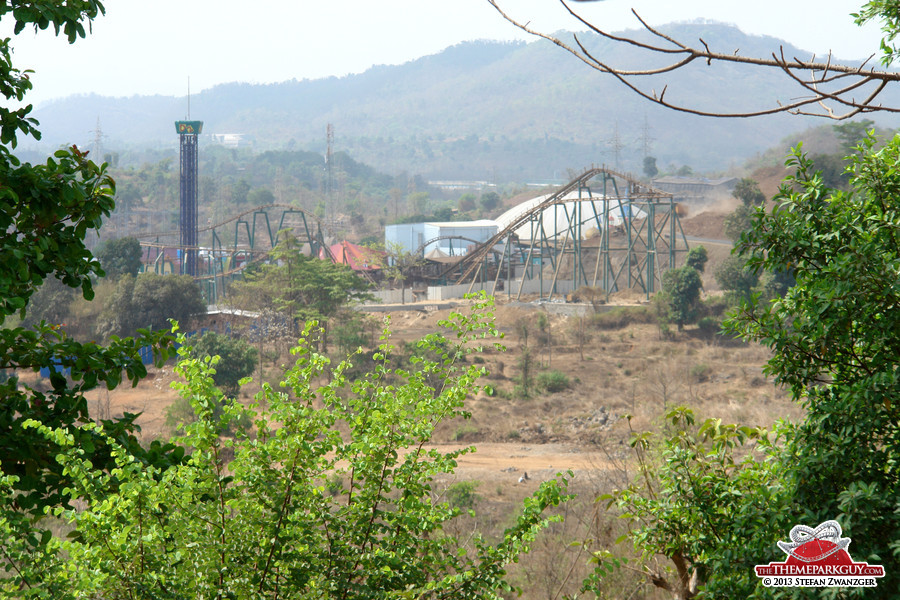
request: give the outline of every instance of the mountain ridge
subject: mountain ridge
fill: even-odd
[[[557,178],[567,170],[602,163],[627,171],[640,172],[645,141],[661,167],[689,165],[696,171],[724,171],[773,146],[787,134],[808,127],[812,119],[783,114],[750,120],[704,118],[668,110],[643,100],[610,77],[597,73],[547,41],[497,42],[483,41],[465,42],[403,64],[375,66],[359,74],[311,80],[293,80],[273,84],[225,83],[191,96],[192,117],[205,122],[204,133],[241,133],[251,135],[258,151],[291,148],[325,152],[325,126],[334,124],[337,148],[387,173],[416,172],[430,178],[479,179],[499,182]],[[112,98],[92,95],[70,97],[41,105],[34,111],[45,134],[44,148],[73,142],[90,147],[98,118],[109,150],[147,146],[174,150],[178,142],[171,122],[185,117],[186,99],[161,95]],[[667,98],[699,107],[769,105],[796,92],[779,72],[729,64],[711,68],[695,63],[664,78],[650,79],[650,86],[668,85]],[[733,25],[682,23],[660,28],[677,39],[701,37],[711,47],[725,52],[739,47],[744,55],[765,55],[782,46],[788,56],[808,54],[772,37],[746,35]],[[592,34],[578,34],[581,42],[613,64],[628,68],[639,60],[633,51]],[[648,32],[630,32],[646,39]]]

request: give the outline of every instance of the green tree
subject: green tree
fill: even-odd
[[[30,298],[26,310],[26,316],[20,321],[23,327],[34,328],[43,320],[55,325],[63,325],[70,314],[70,307],[75,297],[74,290],[55,278],[45,280]]]
[[[458,201],[457,205],[459,210],[463,212],[467,212],[475,210],[476,205],[476,199],[475,195],[470,192],[461,195]]]
[[[246,204],[248,201],[251,188],[250,184],[245,179],[241,179],[231,187],[231,196],[232,202],[238,206]]]
[[[686,258],[685,264],[701,273],[705,271],[705,266],[708,261],[708,253],[705,247],[701,245],[690,249]]]
[[[854,152],[855,148],[866,138],[868,132],[874,130],[875,123],[869,119],[864,119],[860,121],[847,121],[834,125],[833,129],[839,140],[843,154],[848,155]]]
[[[84,502],[83,509],[55,511],[75,528],[76,535],[51,547],[66,551],[67,569],[49,570],[41,585],[65,578],[70,586],[61,597],[218,598],[370,598],[497,598],[510,587],[504,580],[505,566],[517,559],[551,518],[545,512],[565,500],[565,479],[545,481],[525,503],[523,510],[497,541],[489,541],[476,534],[454,535],[448,525],[465,510],[437,498],[433,480],[454,470],[457,458],[473,448],[445,452],[427,448],[441,419],[467,418],[462,401],[477,390],[484,368],[460,359],[497,334],[486,314],[483,299],[472,315],[455,315],[439,324],[455,334],[453,341],[431,334],[418,343],[425,352],[417,372],[396,368],[392,347],[381,345],[374,372],[351,380],[345,375],[351,364],[342,361],[327,378],[330,360],[314,351],[309,324],[294,352],[298,362],[285,373],[282,392],[266,386],[257,398],[268,410],[252,410],[258,434],[223,441],[221,434],[230,422],[245,417],[249,411],[223,398],[209,372],[216,359],[185,357],[176,370],[187,380],[178,387],[199,415],[179,439],[190,451],[190,460],[163,473],[143,467],[123,448],[115,448],[119,492],[108,493],[111,477],[86,463],[64,431],[31,424],[66,449],[59,458],[76,479],[68,492]],[[224,402],[225,408],[219,417],[215,408]],[[437,389],[425,382],[434,378]]]
[[[759,273],[753,269],[747,267],[747,260],[737,255],[731,255],[723,261],[716,270],[715,275],[716,280],[721,289],[733,293],[738,299],[750,300],[754,289],[759,282]]]
[[[500,204],[501,199],[499,194],[493,191],[489,191],[482,194],[479,200],[481,207],[486,211],[494,211]]]
[[[778,453],[773,439],[766,430],[722,423],[720,419],[709,419],[697,424],[692,409],[677,406],[665,415],[665,434],[632,431],[629,444],[634,449],[638,468],[637,477],[626,487],[598,498],[628,522],[629,531],[618,540],[631,542],[637,555],[636,561],[627,567],[640,571],[651,584],[680,600],[698,597],[727,599],[757,597],[758,580],[753,569],[754,565],[783,558],[772,537],[794,524],[784,517],[790,505],[781,463],[773,459]],[[594,553],[595,571],[584,583],[587,590],[602,590],[603,579],[630,562],[622,553],[606,548]],[[668,564],[661,568],[658,559],[664,556]]]
[[[740,200],[744,206],[753,207],[764,204],[766,200],[765,196],[760,190],[757,182],[750,178],[742,178],[736,185],[732,193],[733,197]]]
[[[0,93],[13,108],[0,106],[0,324],[0,369],[34,370],[50,367],[49,389],[6,379],[0,386],[0,595],[36,597],[32,587],[42,584],[50,536],[39,521],[47,507],[67,504],[65,490],[71,483],[71,475],[55,460],[60,445],[23,426],[25,422],[40,422],[69,436],[80,446],[81,458],[100,470],[112,464],[108,439],[127,449],[140,462],[163,467],[179,460],[169,447],[156,443],[146,452],[133,436],[135,415],[100,422],[92,431],[80,430],[77,425],[92,422],[85,394],[101,385],[112,389],[126,378],[134,383],[147,374],[138,350],[147,343],[154,346],[157,358],[162,360],[171,344],[163,334],[117,341],[104,348],[94,343],[83,344],[70,339],[59,325],[36,324],[32,331],[12,324],[12,315],[28,318],[28,302],[46,279],[53,278],[91,298],[94,278],[103,274],[100,265],[83,244],[88,231],[97,229],[114,208],[115,185],[105,169],[88,159],[87,154],[74,147],[57,151],[42,164],[24,163],[11,154],[20,134],[41,137],[25,97],[32,84],[28,74],[12,64],[13,37],[0,39]],[[1,3],[0,18],[17,35],[29,27],[62,33],[70,43],[83,36],[92,19],[103,13],[103,5],[95,0],[72,0],[64,3],[38,0],[26,3]],[[45,597],[62,597],[68,591],[49,582]]]
[[[258,353],[250,344],[239,338],[208,331],[204,333],[191,342],[195,357],[215,356],[219,358],[212,376],[214,383],[230,396],[234,397],[238,393],[240,380],[252,375],[258,362]]]
[[[369,284],[348,266],[307,256],[303,253],[298,241],[287,232],[280,232],[278,242],[270,254],[273,263],[261,265],[254,270],[247,272],[243,281],[234,285],[234,292],[248,308],[256,309],[275,308],[296,321],[318,320],[323,328],[323,344],[327,347],[328,322],[339,310],[350,302],[370,299]]]
[[[138,240],[130,237],[125,237],[101,243],[96,249],[95,256],[100,262],[101,266],[108,277],[116,278],[124,274],[137,275],[141,268],[142,251]]]
[[[667,270],[663,275],[661,294],[669,321],[677,324],[679,331],[683,330],[685,324],[693,323],[697,317],[700,304],[700,292],[702,288],[702,282],[699,272],[695,269],[687,265],[680,268]]]
[[[851,155],[851,187],[849,191],[827,189],[810,161],[797,150],[787,162],[797,173],[787,179],[775,199],[777,204],[771,215],[758,210],[753,228],[744,235],[741,251],[751,269],[793,273],[797,283],[780,300],[769,302],[748,301],[730,324],[744,336],[768,346],[774,354],[765,371],[788,388],[807,411],[805,419],[790,431],[784,461],[791,475],[795,521],[816,523],[835,517],[853,540],[855,558],[884,564],[885,576],[876,590],[866,590],[866,597],[891,598],[900,586],[900,520],[897,501],[900,495],[900,288],[897,284],[900,271],[900,172],[900,139],[896,138],[876,152],[873,138],[864,140],[864,152]]]
[[[252,206],[262,206],[276,203],[275,195],[267,188],[257,188],[250,191],[247,196],[247,202]]]
[[[135,277],[128,275],[121,277],[97,324],[97,332],[104,337],[132,335],[140,329],[161,330],[168,330],[170,319],[182,323],[187,323],[197,316],[206,313],[206,307],[197,284],[189,275],[159,275],[147,272]]]
[[[750,228],[754,211],[750,206],[742,204],[724,219],[724,231],[727,237],[736,243],[740,240],[742,234]]]

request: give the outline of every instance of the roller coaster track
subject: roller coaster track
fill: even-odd
[[[559,189],[545,200],[522,214],[491,238],[480,244],[478,248],[466,254],[464,258],[452,268],[445,271],[441,276],[448,276],[458,268],[462,272],[457,280],[457,285],[473,279],[488,254],[493,251],[494,247],[508,238],[520,227],[540,215],[543,211],[552,206],[566,204],[573,201],[565,197],[572,192],[586,187],[589,181],[599,175],[618,178],[628,183],[628,193],[623,196],[616,187],[616,195],[597,199],[609,201],[627,199],[631,201],[636,199],[651,200],[671,200],[672,194],[653,188],[635,180],[628,176],[604,167],[592,167]],[[585,197],[585,202],[592,199]]]
[[[303,234],[297,240],[310,244],[310,249],[315,255],[320,248],[330,259],[335,260],[330,249],[325,243],[321,223],[314,215],[297,206],[280,203],[273,203],[254,207],[223,221],[198,229],[198,234],[208,232],[212,237],[208,249],[212,254],[208,271],[195,277],[199,281],[206,281],[210,287],[208,291],[211,297],[225,292],[226,281],[237,276],[250,265],[262,261],[276,244],[278,231],[285,228],[286,217],[291,214],[299,214],[302,221]],[[180,230],[164,231],[135,234],[142,248],[157,249],[156,262],[165,257],[165,249],[179,250],[183,254],[189,250],[198,251],[205,248],[199,246],[183,246],[176,243],[165,243],[161,238],[180,237]],[[216,231],[233,223],[235,227],[233,243],[226,245]],[[281,219],[274,234],[268,211],[274,209],[281,209]],[[268,239],[268,247],[264,244],[257,244],[257,227],[264,223]],[[232,265],[226,269],[217,259],[230,256]],[[237,256],[243,254],[243,264],[236,266]],[[241,242],[242,234],[246,234],[246,243]],[[217,287],[217,279],[221,282],[221,288]],[[261,224],[256,220],[261,216]]]
[[[280,203],[272,203],[274,204],[261,205],[243,212],[224,221],[206,226],[198,229],[198,233],[202,233],[214,230],[226,225],[240,220],[247,216],[274,208],[280,208],[285,209],[291,212],[302,213],[304,216],[313,220],[319,230],[321,230],[321,222],[313,215],[307,211],[296,206]],[[180,230],[169,230],[171,231],[143,233],[134,235],[138,239],[151,237],[156,238],[180,236]],[[166,244],[166,248],[174,248],[178,247],[170,244]]]

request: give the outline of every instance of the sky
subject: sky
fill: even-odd
[[[534,39],[505,21],[486,0],[165,0],[103,0],[108,13],[94,22],[92,35],[72,46],[48,32],[23,31],[14,41],[16,66],[33,69],[34,87],[27,100],[35,104],[69,95],[94,93],[108,96],[161,95],[178,96],[234,81],[262,83],[321,78],[362,72],[373,65],[404,63],[467,40],[523,40]],[[738,25],[745,33],[775,36],[821,56],[830,51],[843,60],[865,58],[878,51],[879,28],[876,24],[859,29],[848,15],[858,9],[861,1],[829,0],[606,0],[569,5],[593,23],[613,32],[640,26],[630,11],[633,7],[650,25],[705,19]],[[545,32],[585,29],[567,14],[558,0],[497,0],[510,15]],[[0,35],[12,35],[10,23],[0,24]]]

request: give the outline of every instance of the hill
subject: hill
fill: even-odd
[[[640,173],[645,141],[663,169],[689,165],[696,171],[725,170],[768,148],[789,133],[807,127],[811,120],[785,115],[753,119],[711,119],[668,111],[641,100],[610,77],[603,77],[547,41],[526,43],[468,42],[399,66],[379,66],[357,75],[263,85],[236,83],[221,85],[191,97],[192,118],[205,120],[205,133],[244,133],[258,151],[288,149],[324,152],[326,125],[334,124],[337,148],[387,173],[412,172],[430,179],[476,179],[502,183],[567,178],[567,169],[602,163]],[[104,149],[151,147],[174,149],[177,144],[172,122],[185,116],[186,98],[147,96],[120,98],[78,95],[37,107],[36,114],[47,133],[43,149],[72,142],[91,147],[99,119]],[[699,107],[769,105],[794,94],[781,73],[731,65],[709,66],[697,64],[650,83],[658,89],[668,84],[668,98]],[[676,24],[662,29],[680,40],[701,37],[713,48],[763,57],[782,45],[787,55],[808,55],[774,38],[746,35],[733,26],[717,24]],[[634,50],[588,34],[578,36],[590,51],[616,65],[637,64]]]

